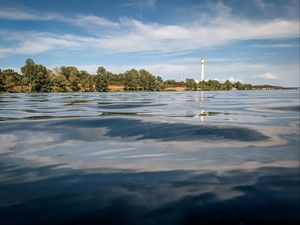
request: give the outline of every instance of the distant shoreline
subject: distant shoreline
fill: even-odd
[[[295,87],[287,87],[268,85],[260,85],[244,84],[239,81],[233,82],[229,80],[222,82],[215,80],[206,80],[198,83],[193,79],[188,78],[184,81],[164,80],[159,76],[154,75],[144,69],[132,69],[120,74],[114,74],[101,66],[97,69],[96,74],[90,74],[86,71],[80,70],[73,66],[63,66],[50,70],[43,65],[37,64],[31,59],[26,59],[25,64],[21,69],[21,74],[11,69],[0,70],[0,92],[9,93],[35,93],[39,92],[43,93],[52,92],[137,92],[179,91],[224,91],[247,90],[279,90],[300,89]]]
[[[263,88],[259,89],[243,90],[231,89],[233,90],[199,90],[201,89],[193,90],[182,90],[170,89],[155,91],[149,91],[143,90],[145,91],[139,90],[109,90],[101,93],[127,93],[142,92],[140,93],[147,92],[172,92],[194,92],[198,91],[213,92],[222,92],[220,91],[226,92],[245,91],[272,91],[277,90],[275,91],[288,90],[300,90],[300,87],[283,87],[281,88],[269,88],[265,89]],[[55,92],[53,91],[49,92],[38,92],[34,91],[30,92],[5,92],[1,91],[0,94],[17,93],[26,93],[28,94],[33,93],[31,94],[38,93],[100,93],[102,92],[94,91],[84,91],[86,92],[78,91],[73,91]]]

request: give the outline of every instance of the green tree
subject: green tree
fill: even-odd
[[[206,83],[203,79],[203,81],[200,81],[198,84],[198,88],[202,91],[206,90]]]
[[[80,89],[80,74],[77,68],[72,66],[66,67],[62,66],[64,67],[60,67],[59,72],[59,74],[65,76],[67,78],[68,82],[67,87],[66,85],[66,90],[69,91],[79,91]]]
[[[3,75],[1,68],[0,70],[0,92],[4,92],[5,91],[4,84],[4,73]]]
[[[253,86],[250,84],[244,84],[244,89],[247,90],[253,90]]]
[[[197,89],[197,85],[194,79],[188,79],[187,77],[186,81],[186,85],[188,90],[192,90],[196,91]]]
[[[114,74],[108,71],[103,67],[98,67],[96,76],[92,75],[85,71],[79,71],[76,67],[70,66],[67,67],[63,66],[58,69],[48,70],[45,66],[36,64],[32,59],[28,58],[25,62],[25,64],[21,69],[23,76],[12,70],[0,70],[0,92],[29,92],[33,91],[38,92],[47,92],[51,91],[56,92],[63,92],[80,91],[84,92],[93,91],[99,91],[104,92],[109,90],[109,85],[124,85],[124,90],[133,91],[159,91],[168,88],[171,90],[177,87],[187,87],[188,90],[198,90],[196,89],[213,91],[220,90],[230,90],[233,88],[240,90],[267,89],[279,89],[283,88],[269,85],[259,85],[253,86],[250,84],[243,84],[240,82],[233,83],[228,80],[226,80],[223,84],[216,80],[203,81],[198,84],[192,79],[188,79],[184,82],[182,81],[168,80],[164,81],[161,77],[155,76],[146,70],[144,69],[139,70],[132,69],[122,74]],[[120,90],[120,87],[113,89],[116,90]]]
[[[161,84],[160,77],[158,78],[153,75],[149,72],[143,69],[142,68],[139,72],[139,89],[145,91],[156,91],[160,89]]]
[[[28,58],[27,60],[26,58],[25,65],[21,68],[21,72],[22,72],[24,76],[28,77],[28,89],[30,93],[32,90],[32,84],[33,80],[36,75],[37,71],[36,72],[36,68],[37,70],[35,62],[30,58]]]
[[[244,86],[243,85],[239,80],[238,82],[234,83],[234,87],[238,89],[239,90],[244,90]]]
[[[49,75],[47,70],[45,66],[41,65],[36,65],[36,72],[35,76],[33,80],[32,86],[32,90],[38,92],[47,92],[51,91],[51,83]]]
[[[164,89],[163,79],[159,76],[157,76],[155,80],[155,90],[153,91],[160,91]]]
[[[67,91],[68,81],[66,77],[62,75],[51,74],[51,83],[52,83],[51,87],[51,91],[56,92],[65,92]]]
[[[139,71],[139,81],[140,79],[139,83],[140,89],[144,91],[147,90],[149,90],[150,80],[151,74],[147,71],[143,69],[142,69],[140,70]]]
[[[51,91],[51,83],[49,75],[47,70],[45,66],[41,65],[37,65],[33,60],[29,58],[30,59],[26,59],[25,64],[21,69],[22,74],[28,79],[22,79],[22,87],[26,82],[28,85],[28,90],[29,92],[33,91],[40,92],[46,92]],[[24,90],[23,87],[22,90]]]
[[[100,92],[107,92],[108,90],[108,85],[109,79],[108,74],[105,68],[101,66],[102,67],[98,67],[97,72],[95,86],[96,86],[96,90]]]
[[[231,90],[233,86],[233,84],[228,80],[226,80],[224,84],[224,89],[227,90]]]
[[[92,74],[91,76],[88,72],[84,71],[80,71],[80,91],[85,92],[95,91],[94,90],[93,79]]]
[[[114,74],[110,72],[108,72],[108,75],[109,85],[124,85],[124,74]]]
[[[209,81],[205,82],[205,90],[213,91],[220,90],[222,89],[222,85],[219,81],[215,80],[207,80]]]
[[[1,91],[12,92],[21,92],[22,90],[21,86],[20,85],[21,76],[18,73],[11,69],[7,69],[0,72],[0,85]]]
[[[139,89],[140,80],[139,77],[139,72],[135,69],[131,69],[130,71],[126,71],[124,75],[124,90],[135,90],[135,91]]]

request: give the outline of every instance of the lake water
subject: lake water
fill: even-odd
[[[192,92],[130,93],[60,93],[38,94],[0,94],[0,220],[2,225],[19,224],[144,224],[148,225],[163,224],[296,224],[300,223],[299,128],[299,91],[295,90],[279,91]]]

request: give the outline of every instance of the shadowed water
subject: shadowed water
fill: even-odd
[[[299,91],[287,91],[184,92],[166,93],[60,93],[38,94],[0,94],[0,224],[181,224],[296,224],[300,222],[299,211],[300,207],[299,142]]]

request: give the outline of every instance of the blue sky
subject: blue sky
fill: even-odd
[[[299,0],[255,0],[251,1],[231,0],[212,0],[208,1],[196,0],[156,0],[100,1],[92,0],[86,1],[72,0],[25,0],[27,1],[0,0],[0,68],[13,68],[17,70],[23,65],[26,58],[32,58],[38,63],[46,65],[49,69],[64,65],[74,65],[81,69],[94,73],[97,67],[102,65],[111,71],[116,73],[123,72],[131,68],[144,68],[156,75],[160,75],[165,79],[172,79],[188,78],[200,79],[200,69],[199,58],[203,55],[206,59],[206,79],[230,80],[256,84],[267,84],[291,86],[299,86]]]

